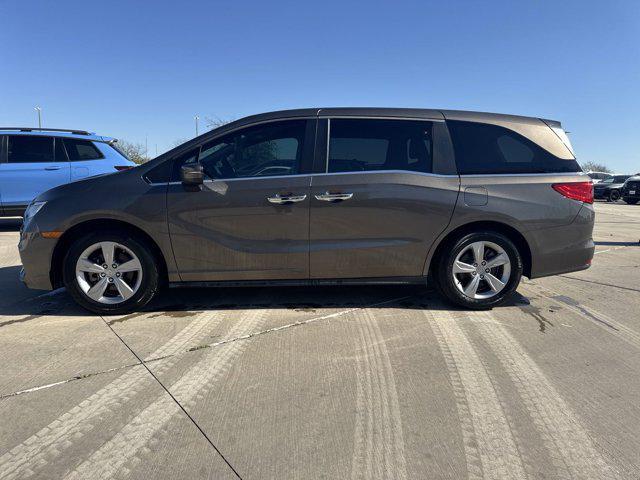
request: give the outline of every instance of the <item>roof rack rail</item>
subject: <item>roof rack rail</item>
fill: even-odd
[[[87,131],[75,129],[67,129],[45,128],[21,127],[0,127],[0,131],[8,130],[12,130],[24,132],[38,131],[43,132],[66,132],[79,135],[92,135],[92,133]]]

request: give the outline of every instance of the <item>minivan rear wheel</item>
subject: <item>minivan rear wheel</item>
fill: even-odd
[[[472,309],[487,309],[500,305],[515,291],[521,279],[523,268],[522,260],[517,248],[509,238],[497,232],[475,232],[464,235],[455,240],[445,249],[438,262],[436,278],[439,290],[447,300],[459,306]]]
[[[77,303],[89,311],[106,315],[127,313],[141,308],[153,298],[159,287],[159,274],[156,259],[144,245],[143,240],[126,232],[96,232],[81,237],[72,244],[65,257],[63,267],[63,281],[67,290]]]

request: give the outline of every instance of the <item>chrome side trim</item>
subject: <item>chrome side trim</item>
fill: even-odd
[[[523,173],[517,174],[513,173],[493,174],[466,174],[458,175],[462,178],[477,178],[498,177],[502,178],[507,177],[533,177],[566,176],[575,176],[588,177],[588,175],[583,172],[561,172],[557,173]]]

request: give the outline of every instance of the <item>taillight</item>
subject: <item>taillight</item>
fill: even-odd
[[[592,204],[594,199],[593,187],[593,183],[589,181],[587,182],[557,183],[552,185],[552,188],[564,196],[571,199]]]
[[[114,166],[114,168],[118,171],[122,171],[127,170],[133,168],[132,166]]]

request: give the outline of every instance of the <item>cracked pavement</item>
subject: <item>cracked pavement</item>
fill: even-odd
[[[117,317],[100,317],[81,310],[63,290],[48,293],[28,290],[19,283],[18,222],[0,219],[0,475],[1,479],[186,478],[436,478],[640,478],[640,294],[640,206],[596,203],[596,255],[591,270],[524,282],[509,305],[486,312],[466,312],[447,307],[433,291],[414,287],[363,287],[170,289],[144,311]]]

